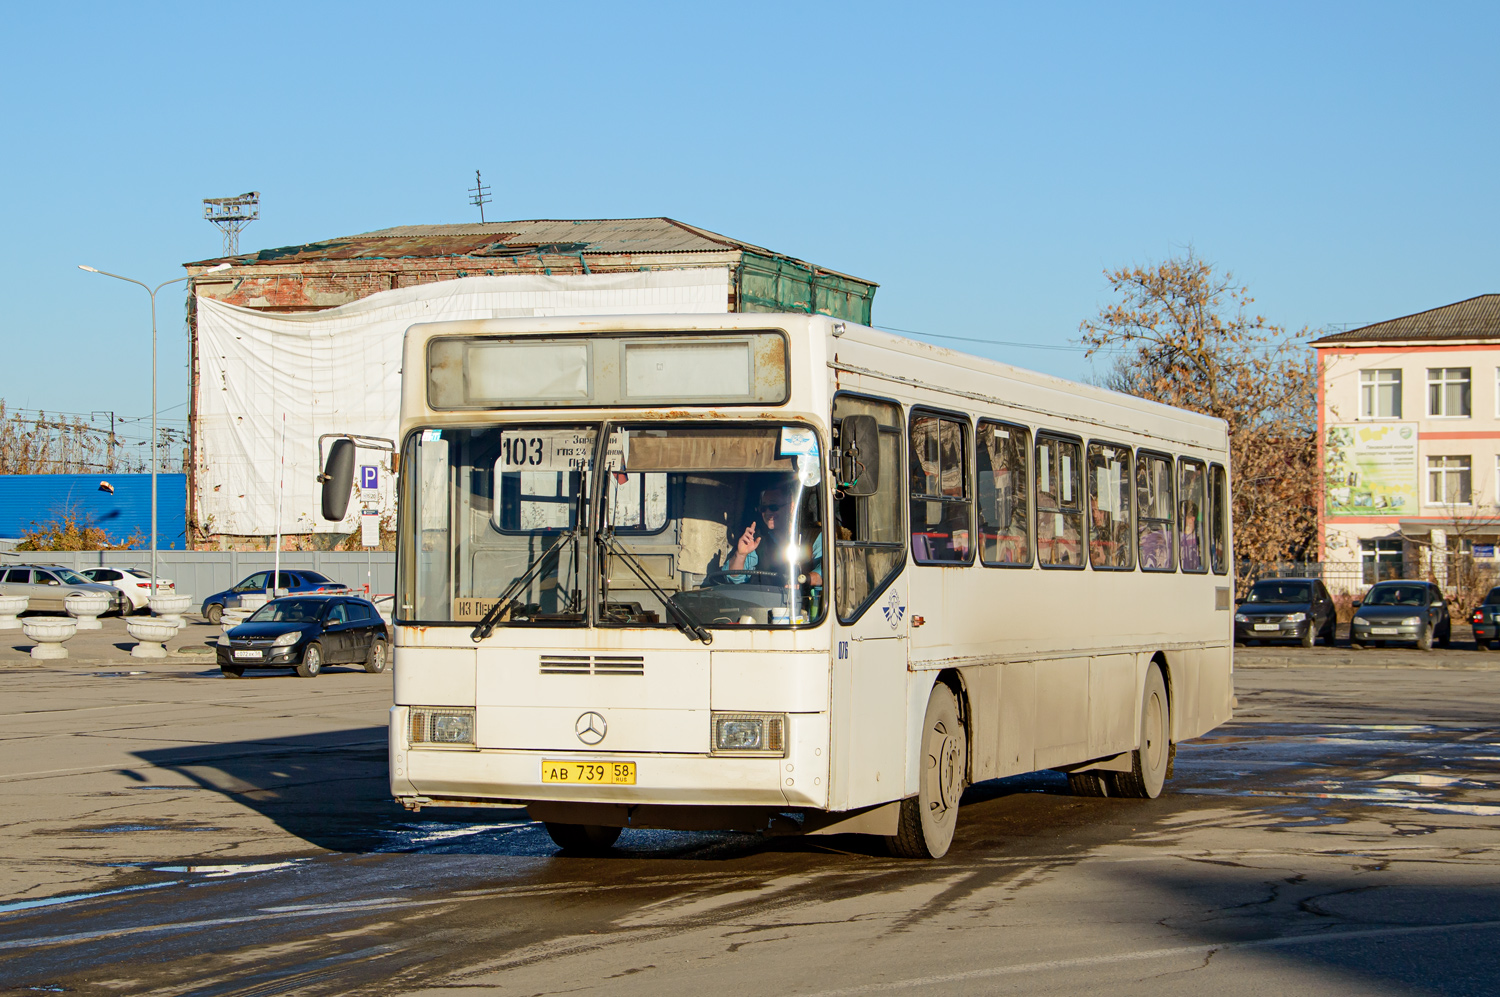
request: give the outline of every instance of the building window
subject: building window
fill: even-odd
[[[1434,505],[1471,505],[1471,465],[1469,456],[1429,456],[1427,460],[1428,472],[1428,503]]]
[[[1401,374],[1400,369],[1360,370],[1360,412],[1362,418],[1389,419],[1398,419],[1402,417]]]
[[[1400,538],[1388,539],[1360,540],[1363,583],[1370,584],[1389,579],[1400,579],[1403,575],[1403,544]]]
[[[1428,415],[1436,417],[1465,418],[1471,415],[1470,368],[1428,368]]]

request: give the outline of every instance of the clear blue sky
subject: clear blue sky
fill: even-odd
[[[82,262],[156,283],[182,274],[180,263],[218,254],[221,237],[201,216],[201,198],[261,190],[264,216],[242,236],[242,250],[293,244],[399,224],[470,221],[465,191],[478,167],[495,187],[489,218],[670,216],[877,281],[876,324],[952,335],[1067,346],[1107,296],[1104,268],[1159,259],[1189,245],[1246,281],[1269,319],[1293,327],[1380,320],[1500,289],[1496,279],[1500,7],[1490,4],[736,4],[449,5],[385,4],[17,5],[8,9],[0,104],[3,239],[0,396],[14,407],[147,413],[149,310],[140,290],[75,269]],[[171,288],[162,296],[161,408],[185,402],[187,375],[181,292]],[[1090,373],[1079,352],[962,347],[1068,377]]]

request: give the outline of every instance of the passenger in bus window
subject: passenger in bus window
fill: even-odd
[[[1199,535],[1197,531],[1198,521],[1198,507],[1189,500],[1185,503],[1182,511],[1181,566],[1183,571],[1201,571],[1203,567]]]
[[[756,516],[734,540],[734,548],[720,568],[724,580],[731,584],[742,584],[754,580],[758,585],[764,582],[755,578],[757,573],[774,572],[784,583],[789,567],[786,557],[787,540],[790,533],[790,489],[782,484],[762,490],[755,510]],[[810,559],[802,566],[808,584],[815,587],[822,585],[822,538],[820,532],[813,542]]]
[[[1173,536],[1173,518],[1174,510],[1171,467],[1170,463],[1160,458],[1143,455],[1137,465],[1137,522],[1140,566],[1144,570],[1172,571],[1175,567]]]

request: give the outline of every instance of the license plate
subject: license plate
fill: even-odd
[[[232,653],[235,659],[255,659],[257,660],[262,658],[263,652],[259,650],[236,650]]]
[[[1253,629],[1258,631],[1279,630],[1280,626],[1277,624],[1270,624],[1258,623],[1253,625]]]
[[[1395,627],[1371,627],[1369,631],[1371,634],[1386,635],[1394,635],[1399,633],[1399,628]]]
[[[542,765],[542,783],[574,783],[590,785],[634,785],[636,781],[636,764],[632,762],[590,762],[543,760]]]

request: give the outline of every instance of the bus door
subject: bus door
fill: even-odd
[[[835,699],[835,711],[842,699],[846,716],[834,718],[834,730],[846,732],[834,751],[834,760],[846,791],[838,794],[840,804],[849,809],[900,799],[903,794],[905,774],[909,613],[907,599],[907,575],[899,574],[858,618],[847,625],[835,625],[835,673],[846,694]]]
[[[843,462],[834,496],[833,614],[834,624],[833,740],[830,803],[834,809],[850,809],[901,799],[905,780],[909,613],[904,481],[901,462],[903,429],[900,405],[883,400],[840,394],[833,405],[836,441]],[[857,462],[848,460],[851,451],[860,454]]]

